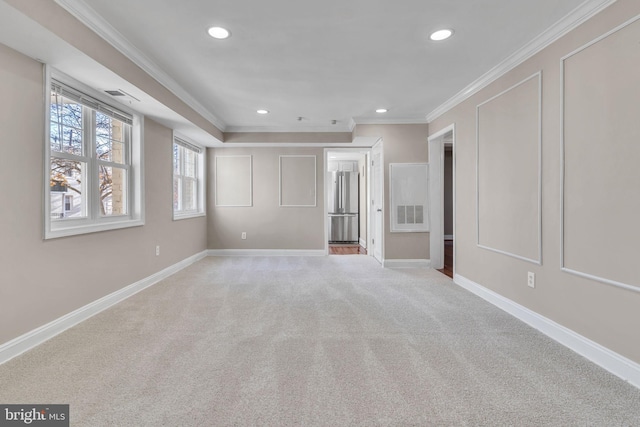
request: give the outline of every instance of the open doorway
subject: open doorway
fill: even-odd
[[[369,170],[368,166],[369,150],[344,150],[326,151],[326,157],[327,161],[325,193],[327,210],[327,254],[332,255],[367,255],[369,211],[368,207],[369,191]]]
[[[430,237],[430,255],[432,267],[453,278],[455,273],[455,129],[453,124],[429,137],[429,193],[431,224]]]

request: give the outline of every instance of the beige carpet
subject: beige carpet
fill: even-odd
[[[452,283],[448,278],[434,270],[385,270],[367,256],[293,257],[207,258],[0,367],[0,403],[70,403],[72,426],[150,426],[299,425],[484,426],[640,426],[640,391]]]

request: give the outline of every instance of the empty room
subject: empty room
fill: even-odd
[[[0,212],[0,425],[145,426],[307,425],[456,426],[640,426],[640,177],[640,3],[636,0],[326,1],[322,2],[57,0],[0,0],[0,181],[10,187]]]

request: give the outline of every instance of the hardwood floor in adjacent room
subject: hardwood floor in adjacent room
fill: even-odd
[[[366,249],[359,245],[355,244],[329,244],[329,255],[366,255],[367,253]]]
[[[444,268],[437,270],[453,279],[453,240],[445,240],[444,245]]]

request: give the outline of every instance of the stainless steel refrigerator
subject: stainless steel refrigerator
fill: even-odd
[[[328,204],[329,222],[329,241],[332,243],[354,243],[358,242],[359,234],[359,208],[358,204],[359,200],[358,193],[359,188],[358,181],[358,172],[335,171],[331,173],[331,178]]]

